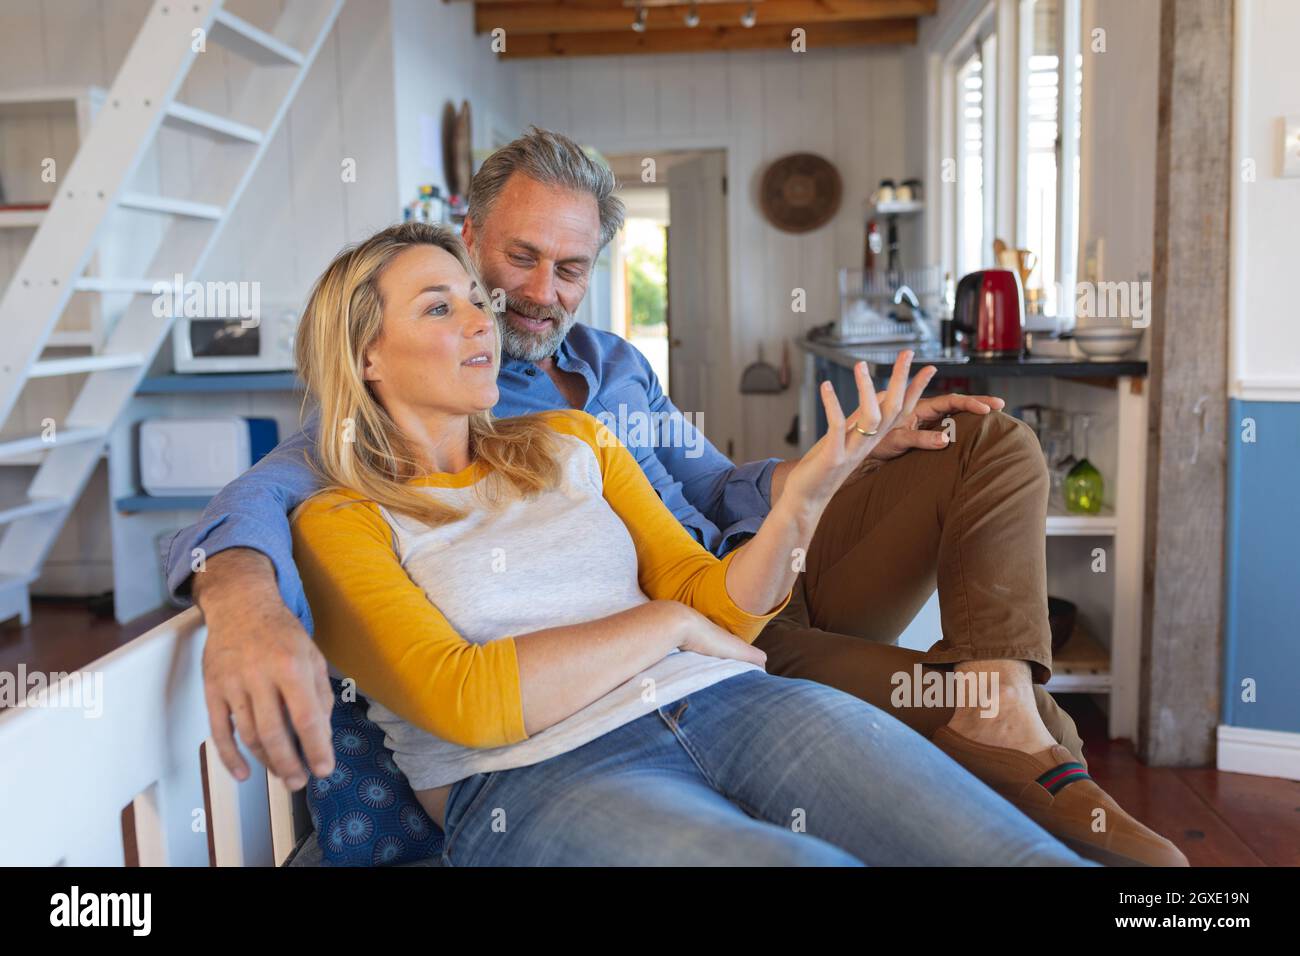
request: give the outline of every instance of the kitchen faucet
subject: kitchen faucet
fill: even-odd
[[[917,328],[919,336],[922,341],[932,341],[936,338],[933,332],[926,323],[928,317],[925,311],[921,308],[919,299],[911,288],[904,284],[900,284],[896,290],[893,297],[894,305],[900,305],[905,299],[912,310],[912,321]]]

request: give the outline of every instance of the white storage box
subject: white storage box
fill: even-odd
[[[140,426],[139,437],[141,485],[147,494],[159,497],[209,495],[214,494],[245,471],[276,444],[274,420],[226,416],[197,419],[158,419],[143,421]]]

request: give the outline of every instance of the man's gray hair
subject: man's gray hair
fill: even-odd
[[[523,135],[490,155],[473,178],[470,189],[467,215],[476,228],[482,228],[483,220],[491,211],[502,189],[513,174],[519,172],[540,183],[588,193],[596,199],[600,221],[599,252],[622,227],[625,215],[624,203],[614,194],[616,180],[612,170],[589,157],[576,142],[561,134],[531,125]]]

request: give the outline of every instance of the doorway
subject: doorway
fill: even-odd
[[[617,153],[606,157],[614,171],[627,212],[624,228],[612,243],[608,328],[631,341],[646,357],[673,403],[681,410],[703,416],[704,421],[721,425],[726,419],[721,390],[729,345],[726,183],[726,153],[722,149]],[[708,426],[709,438],[725,449],[726,436]]]
[[[670,335],[668,323],[668,236],[670,225],[669,193],[666,187],[619,190],[628,213],[621,234],[615,266],[619,278],[620,304],[611,327],[640,350],[656,373],[665,392],[671,394],[672,381],[670,371]]]

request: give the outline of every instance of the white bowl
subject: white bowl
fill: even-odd
[[[1073,335],[1074,341],[1082,353],[1095,358],[1119,358],[1130,352],[1140,343],[1144,329],[1099,326],[1076,329]]]
[[[1028,332],[1028,338],[1029,342],[1028,349],[1030,356],[1038,358],[1080,359],[1082,354],[1071,338],[1061,338],[1046,332]]]

